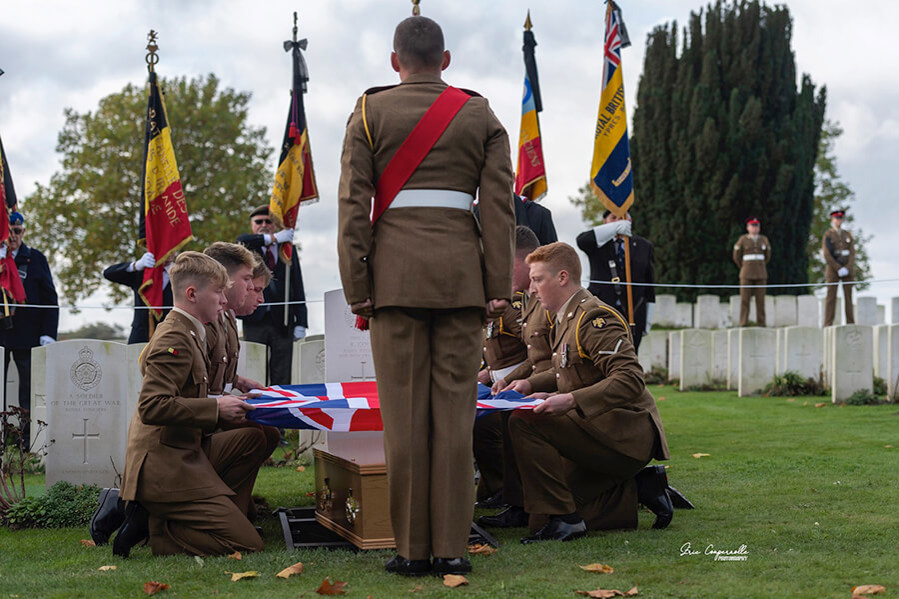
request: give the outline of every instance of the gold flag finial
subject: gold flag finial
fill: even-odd
[[[419,7],[420,0],[412,0],[413,7],[412,12],[413,16],[420,16],[420,5]]]
[[[524,24],[524,27],[526,31],[530,31],[532,28],[532,24],[530,16],[530,12],[528,8],[528,10],[526,20]]]
[[[159,59],[157,54],[158,46],[156,43],[158,34],[156,31],[151,29],[147,36],[148,42],[146,48],[148,52],[145,58],[148,65],[148,70],[152,73],[154,70],[154,65],[158,63]]]

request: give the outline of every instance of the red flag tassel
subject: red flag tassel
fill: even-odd
[[[361,331],[367,331],[369,328],[369,319],[357,315],[355,322],[355,328]]]

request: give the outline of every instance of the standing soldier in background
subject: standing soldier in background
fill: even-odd
[[[751,296],[755,294],[757,314],[756,322],[759,326],[766,327],[765,298],[765,286],[767,282],[767,275],[766,264],[770,261],[771,253],[771,248],[767,237],[759,234],[760,230],[760,220],[756,217],[751,217],[746,220],[747,233],[739,238],[733,249],[733,261],[740,270],[739,275],[741,288],[740,295],[740,319],[739,326],[744,328],[748,324]]]
[[[447,86],[440,75],[451,61],[438,23],[416,15],[401,22],[396,28],[390,62],[402,81],[399,85],[368,90],[358,101],[347,125],[341,163],[338,248],[340,272],[346,299],[355,315],[370,319],[371,340],[383,421],[391,522],[398,554],[384,566],[387,571],[405,575],[464,573],[472,569],[465,556],[474,503],[472,436],[476,405],[476,380],[481,354],[481,333],[486,303],[487,317],[496,317],[508,306],[512,285],[514,213],[512,188],[513,178],[508,135],[482,96]],[[481,230],[470,210],[476,191],[479,198]]]
[[[853,239],[851,233],[841,228],[845,214],[844,209],[836,208],[830,214],[832,227],[824,233],[822,240],[822,252],[826,263],[825,282],[830,283],[843,282],[846,324],[855,324],[852,298],[852,292],[854,277],[854,264],[855,252]],[[837,285],[832,284],[827,286],[825,308],[824,326],[831,326],[834,322]]]

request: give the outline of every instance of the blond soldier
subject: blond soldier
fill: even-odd
[[[825,282],[830,283],[841,282],[844,292],[844,300],[846,324],[855,324],[852,295],[854,276],[854,267],[855,251],[853,238],[850,232],[842,229],[845,213],[844,209],[835,209],[830,214],[832,227],[823,234],[822,241],[822,252],[826,263],[825,276]],[[837,285],[832,284],[827,286],[826,292],[824,326],[831,326],[834,320],[837,289]]]
[[[733,249],[733,261],[740,270],[739,275],[741,287],[740,296],[740,326],[745,327],[748,323],[750,307],[750,299],[754,294],[756,303],[756,321],[759,326],[766,326],[765,299],[765,286],[767,282],[767,273],[766,266],[771,257],[771,246],[767,237],[759,234],[760,228],[760,220],[756,217],[751,217],[746,220],[747,233],[739,238]]]
[[[215,320],[226,303],[224,290],[228,284],[227,270],[212,258],[196,252],[181,253],[170,271],[175,307],[157,329],[140,359],[143,382],[138,404],[129,429],[121,496],[127,503],[126,518],[114,540],[113,553],[126,557],[133,546],[148,536],[154,555],[188,554],[201,555],[221,555],[241,551],[258,551],[264,547],[260,537],[246,516],[248,492],[265,452],[265,435],[257,428],[242,428],[212,433],[224,425],[241,425],[252,406],[245,402],[246,396],[223,395],[217,398],[208,397],[208,353],[204,323]]]
[[[391,522],[398,554],[384,566],[388,571],[406,575],[464,573],[472,567],[465,557],[474,502],[472,441],[483,318],[498,316],[509,302],[512,284],[514,212],[509,137],[483,97],[448,87],[439,76],[451,61],[439,25],[424,17],[411,17],[397,25],[391,62],[403,82],[397,86],[369,90],[358,102],[348,122],[341,163],[338,250],[344,294],[354,314],[370,318],[371,339],[383,420]],[[440,135],[411,149],[403,143],[423,130],[441,130]],[[481,231],[470,209],[476,192],[479,198]],[[393,158],[400,151],[409,156],[398,164]],[[372,226],[373,199],[380,210]],[[420,160],[414,170],[401,168]]]
[[[581,266],[575,249],[559,241],[540,248],[528,256],[532,291],[558,319],[552,335],[553,369],[513,383],[513,389],[545,400],[532,411],[520,410],[512,414],[509,424],[516,455],[523,466],[521,473],[524,490],[524,508],[528,513],[549,515],[547,523],[533,535],[522,539],[523,543],[551,540],[570,540],[584,535],[588,529],[636,528],[638,499],[658,515],[654,526],[661,529],[669,524],[673,511],[663,470],[651,470],[642,485],[637,476],[651,459],[667,459],[670,454],[654,399],[645,387],[642,369],[635,354],[627,325],[621,315],[580,286]]]

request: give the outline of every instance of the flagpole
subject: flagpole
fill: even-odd
[[[291,250],[290,255],[290,260],[285,262],[285,276],[284,305],[284,326],[289,327],[290,295],[290,279],[293,253]],[[293,13],[293,20],[292,39],[295,44],[297,42],[298,26],[298,16],[295,10]],[[291,89],[291,94],[293,94],[295,90]],[[292,243],[292,239],[288,243]],[[281,254],[280,250],[277,254]]]
[[[149,72],[152,73],[155,71],[154,65],[158,62],[159,58],[157,54],[158,46],[156,43],[156,32],[152,29],[148,35],[148,43],[146,47],[148,51],[145,57]],[[154,311],[151,306],[147,311],[148,323],[148,339],[152,338],[155,331],[156,321]]]

